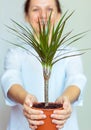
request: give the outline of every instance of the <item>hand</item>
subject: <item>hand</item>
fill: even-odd
[[[59,97],[56,101],[56,103],[62,103],[63,105],[63,109],[61,110],[54,110],[53,114],[50,116],[53,118],[52,122],[57,125],[55,126],[59,129],[63,128],[66,121],[70,116],[72,111],[71,103],[70,102],[67,97],[61,96],[63,97]]]
[[[24,105],[24,110],[23,111],[24,115],[27,119],[29,124],[29,127],[34,130],[35,129],[36,129],[38,125],[41,125],[45,123],[41,120],[38,119],[42,119],[46,118],[46,117],[43,112],[44,111],[38,110],[36,110],[32,108],[33,103],[38,102],[36,97],[32,95],[28,94],[25,99],[24,103],[23,107]]]

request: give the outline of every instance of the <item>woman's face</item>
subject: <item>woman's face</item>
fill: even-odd
[[[56,23],[59,19],[60,17],[60,13],[58,13],[55,0],[31,0],[29,10],[27,15],[26,16],[27,21],[31,24],[32,24],[32,25],[36,30],[37,32],[38,30],[38,23],[40,20],[40,24],[43,25],[43,23],[46,24],[48,20],[49,16],[52,10],[51,23],[52,25]]]

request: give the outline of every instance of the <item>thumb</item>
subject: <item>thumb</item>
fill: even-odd
[[[67,97],[64,96],[63,99],[63,108],[66,109],[67,109],[69,105],[69,101]]]
[[[67,109],[69,105],[68,102],[64,102],[63,107],[65,109]]]
[[[32,104],[31,96],[29,95],[27,95],[25,99],[25,104],[31,107],[32,107],[33,103]]]

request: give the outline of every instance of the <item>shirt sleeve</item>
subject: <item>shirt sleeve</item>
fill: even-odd
[[[1,78],[1,84],[5,99],[6,104],[12,106],[16,105],[17,103],[11,99],[7,96],[8,91],[13,84],[18,84],[22,85],[21,72],[21,63],[23,59],[22,50],[21,52],[19,48],[17,49],[12,49],[14,48],[10,49],[9,49],[7,53],[7,56],[5,58],[4,67],[5,71]]]
[[[83,102],[83,98],[85,87],[86,82],[86,78],[84,74],[83,69],[81,58],[80,56],[73,56],[75,57],[68,58],[68,60],[66,70],[66,85],[65,86],[67,87],[71,85],[75,85],[79,87],[81,91],[80,95],[77,101],[73,103],[73,106],[82,106]]]

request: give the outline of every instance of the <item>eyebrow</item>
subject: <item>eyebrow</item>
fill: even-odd
[[[30,7],[35,8],[37,8],[35,7],[39,8],[42,6],[35,5]],[[51,7],[53,6],[49,5],[44,6],[47,8],[49,7],[53,8]]]

